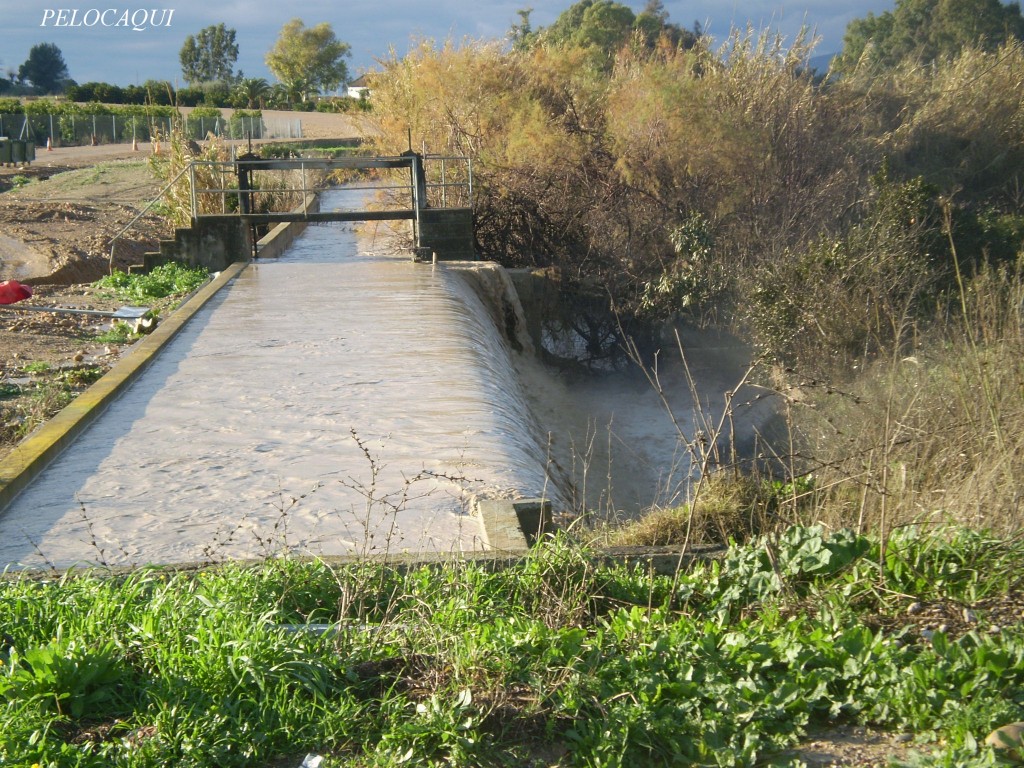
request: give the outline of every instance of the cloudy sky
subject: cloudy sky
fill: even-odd
[[[247,76],[273,79],[263,61],[284,23],[297,16],[309,26],[325,21],[331,24],[338,38],[352,45],[349,71],[354,75],[371,68],[392,49],[401,54],[408,50],[411,40],[420,36],[436,40],[473,38],[500,39],[518,19],[518,8],[533,7],[533,27],[548,25],[574,0],[305,0],[301,3],[284,0],[150,0],[148,5],[124,3],[120,0],[0,0],[0,72],[16,71],[34,44],[51,42],[60,48],[72,78],[79,82],[100,81],[121,85],[140,84],[149,79],[181,80],[178,54],[186,37],[218,22],[236,30],[239,57],[236,65]],[[771,28],[791,41],[803,24],[816,30],[821,39],[816,53],[838,52],[849,20],[893,9],[895,0],[766,0],[711,2],[707,0],[662,0],[671,21],[690,28],[696,20],[715,38],[725,38],[732,27]],[[621,0],[638,12],[646,0]]]

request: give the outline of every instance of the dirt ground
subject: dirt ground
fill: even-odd
[[[162,184],[149,169],[152,146],[146,142],[134,148],[129,144],[37,149],[35,162],[18,167],[0,167],[0,282],[13,279],[33,287],[34,296],[20,305],[116,311],[124,303],[90,285],[112,269],[142,263],[142,254],[158,249],[159,240],[174,234],[163,218],[149,212],[132,222],[145,206],[159,195]],[[106,371],[130,344],[111,337],[112,320],[90,316],[22,310],[16,305],[0,305],[0,456]],[[304,138],[349,138],[367,133],[366,123],[344,115],[301,113]],[[266,112],[267,119],[296,117],[293,113]],[[111,241],[117,239],[111,259]]]

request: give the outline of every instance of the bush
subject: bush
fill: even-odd
[[[111,289],[118,299],[139,303],[147,301],[191,292],[203,284],[209,277],[208,271],[203,268],[192,268],[176,263],[169,263],[157,267],[145,275],[117,271],[93,283],[98,288]]]

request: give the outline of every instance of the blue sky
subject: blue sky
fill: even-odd
[[[274,80],[263,61],[283,25],[296,16],[310,26],[325,21],[331,24],[338,38],[352,45],[348,67],[353,76],[373,66],[392,49],[402,55],[416,36],[437,40],[473,38],[501,39],[518,19],[517,9],[531,6],[534,27],[550,24],[573,0],[441,0],[437,3],[409,0],[309,0],[297,3],[256,0],[151,0],[145,5],[119,0],[0,0],[0,73],[18,69],[35,43],[54,43],[61,49],[72,78],[79,82],[102,81],[120,85],[139,84],[148,79],[181,80],[178,53],[186,37],[219,22],[235,30],[240,55],[236,65],[247,75]],[[822,0],[727,2],[662,0],[671,21],[690,28],[698,20],[708,33],[721,40],[734,27],[770,28],[791,41],[803,24],[815,29],[821,38],[817,53],[835,53],[841,48],[844,29],[852,19],[893,9],[895,0]],[[646,0],[621,0],[639,12]]]

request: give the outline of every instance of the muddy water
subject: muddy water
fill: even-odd
[[[545,490],[545,448],[512,368],[509,353],[475,292],[452,270],[412,264],[405,255],[359,254],[355,235],[340,225],[311,227],[280,260],[255,263],[199,313],[134,385],[0,517],[0,564],[67,565],[78,562],[121,564],[260,556],[285,551],[307,554],[479,550],[480,530],[466,503],[470,493],[541,495]],[[337,207],[353,207],[341,192]]]

